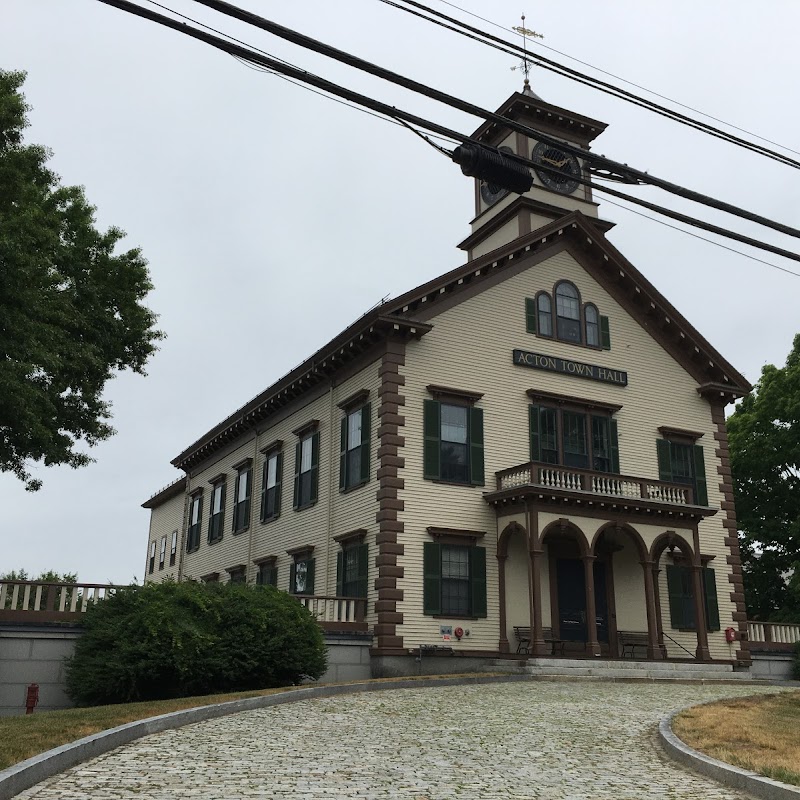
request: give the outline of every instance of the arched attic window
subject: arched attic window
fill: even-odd
[[[580,344],[582,340],[581,331],[580,296],[576,287],[571,283],[565,281],[558,283],[555,289],[556,305],[556,339]]]

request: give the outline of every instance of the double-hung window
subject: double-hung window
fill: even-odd
[[[581,343],[581,329],[580,298],[576,287],[568,282],[561,282],[556,287],[555,293],[556,301],[556,336],[559,340],[576,343]]]
[[[222,539],[223,535],[223,526],[225,506],[226,482],[224,476],[220,476],[212,482],[212,488],[210,501],[208,535],[208,542],[213,543]]]
[[[530,454],[532,461],[600,472],[619,473],[619,462],[617,422],[611,414],[620,407],[593,406],[588,400],[586,407],[581,407],[578,400],[566,405],[566,397],[563,401],[532,390],[529,394],[534,401],[529,410]]]
[[[671,627],[686,630],[695,630],[697,626],[695,613],[692,571],[687,565],[666,565],[667,586],[669,597]],[[703,603],[708,630],[714,631],[720,629],[720,623],[715,574],[713,568],[703,567],[702,573]]]
[[[423,571],[424,584],[423,603],[425,614],[455,617],[485,617],[487,613],[486,592],[486,570],[485,551],[484,547],[445,542],[425,542],[424,546]]]
[[[269,449],[265,450],[265,459],[263,467],[262,484],[261,512],[260,516],[262,523],[277,518],[280,514],[283,461],[283,455],[279,448],[282,443],[278,442]]]
[[[252,489],[252,460],[248,459],[243,463],[236,465],[237,471],[234,493],[233,532],[238,533],[243,532],[249,527]]]
[[[154,571],[155,567],[156,541],[154,539],[150,544],[149,554],[149,558],[148,571],[151,575]]]
[[[370,474],[370,460],[369,456],[370,440],[370,419],[371,405],[367,403],[357,408],[345,407],[346,412],[341,421],[340,430],[340,490],[344,491],[368,482]]]
[[[169,565],[174,566],[176,562],[177,547],[178,535],[178,530],[173,530],[171,538],[170,554]]]
[[[165,534],[161,539],[160,545],[159,558],[159,570],[163,570],[165,566],[166,556],[167,538]]]
[[[237,565],[237,566],[225,569],[229,575],[229,582],[235,584],[242,584],[246,583],[246,569],[245,565]]]
[[[202,490],[191,496],[189,510],[189,522],[187,534],[187,552],[193,552],[200,548],[200,536],[202,517]]]
[[[472,404],[483,395],[429,386],[427,390],[441,399],[424,401],[424,478],[433,480],[470,485],[484,485],[484,455],[483,410]]]
[[[289,592],[294,594],[313,595],[314,591],[315,575],[315,560],[312,555],[313,551],[313,547],[306,547],[299,550],[287,551],[294,558],[290,568],[290,575]]]
[[[256,575],[256,585],[262,585],[277,586],[278,570],[276,561],[276,557],[270,557],[258,562],[258,571]]]
[[[337,553],[336,595],[342,597],[356,597],[363,598],[367,597],[368,585],[368,545],[360,539],[342,542],[342,550]]]
[[[317,501],[318,493],[319,447],[319,433],[316,429],[318,422],[314,420],[312,424],[295,432],[298,437],[295,458],[294,507],[296,511],[312,505]]]
[[[692,487],[693,505],[708,506],[708,498],[703,447],[694,443],[702,434],[663,427],[659,429],[666,438],[656,441],[660,481],[682,484]]]

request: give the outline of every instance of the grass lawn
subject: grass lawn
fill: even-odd
[[[676,735],[693,748],[714,758],[786,783],[800,785],[800,691],[790,691],[741,699],[729,699],[684,711],[673,720],[673,729]]]

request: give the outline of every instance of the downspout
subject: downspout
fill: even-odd
[[[186,485],[184,494],[183,513],[181,532],[179,543],[178,561],[177,582],[181,582],[183,575],[185,547],[188,523],[188,505],[185,501],[190,497],[191,485],[191,476],[189,472],[186,472]]]
[[[330,380],[329,401],[329,447],[328,470],[328,500],[327,523],[327,538],[325,582],[325,595],[331,595],[329,585],[332,548],[333,502],[333,486],[334,460],[335,452],[334,447],[335,443],[334,414],[334,379],[332,376]]]
[[[253,539],[256,525],[253,519],[256,478],[256,465],[258,450],[259,431],[257,427],[254,430],[254,442],[253,459],[251,469],[252,476],[251,481],[251,498],[250,521],[248,541],[248,547],[247,562],[245,568],[245,582],[248,583],[248,579],[252,563]],[[259,522],[260,520],[260,512],[259,514]]]

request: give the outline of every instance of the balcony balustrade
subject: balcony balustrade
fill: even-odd
[[[800,623],[772,623],[756,621],[748,621],[747,625],[749,641],[753,650],[781,650],[792,651],[800,642]]]
[[[693,505],[693,488],[687,485],[562,466],[537,462],[529,463],[496,472],[496,489],[500,491],[529,485],[542,488],[611,498],[644,500],[664,504]]]

